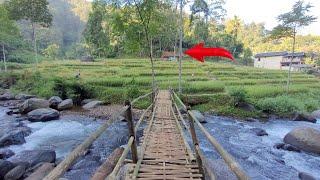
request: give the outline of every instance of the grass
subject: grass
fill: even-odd
[[[288,94],[285,90],[287,71],[259,69],[251,67],[238,66],[232,64],[207,62],[202,64],[191,60],[186,60],[183,62],[182,85],[184,94],[195,95],[206,94],[206,101],[193,107],[203,111],[213,111],[219,114],[241,117],[258,116],[263,112],[268,112],[283,116],[287,116],[296,112],[310,112],[320,107],[320,80],[312,75],[294,72],[292,75],[292,85]],[[108,103],[122,103],[127,99],[132,99],[151,90],[151,73],[149,60],[143,59],[108,59],[90,63],[85,63],[78,61],[57,61],[43,62],[39,64],[36,70],[32,64],[9,64],[10,73],[4,73],[0,74],[0,80],[2,84],[14,84],[11,88],[17,92],[22,91],[26,93],[30,93],[47,98],[53,95],[60,95],[64,97],[70,97],[77,100],[85,98],[95,98],[100,99]],[[155,61],[156,83],[162,89],[172,88],[178,90],[178,62]],[[238,98],[232,95],[233,89],[242,89],[246,94],[246,101],[255,105],[258,109],[254,112],[246,112],[234,106],[233,100]],[[146,107],[151,100],[146,100],[138,104],[139,107]],[[79,79],[74,78],[79,71],[81,75]]]

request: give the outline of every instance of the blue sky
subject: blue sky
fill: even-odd
[[[298,0],[225,0],[226,2],[227,17],[230,18],[234,17],[236,15],[247,23],[253,22],[260,23],[264,23],[267,29],[271,30],[273,27],[277,25],[277,21],[276,17],[280,14],[290,11],[291,7]],[[305,2],[310,2],[314,6],[312,9],[311,14],[319,18],[318,21],[309,26],[304,28],[300,30],[299,34],[307,34],[320,35],[320,0],[305,0]],[[89,0],[87,1],[93,1]]]

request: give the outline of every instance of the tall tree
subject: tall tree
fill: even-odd
[[[305,3],[304,1],[300,0],[295,3],[290,11],[286,13],[279,15],[277,18],[280,23],[279,25],[272,30],[270,38],[273,39],[278,39],[286,37],[291,37],[292,39],[292,51],[288,74],[287,85],[287,93],[289,90],[291,75],[292,62],[293,62],[296,43],[296,35],[299,28],[307,26],[316,21],[317,18],[313,16],[308,14],[313,6],[309,3]]]
[[[37,40],[36,31],[37,25],[39,25],[43,27],[47,27],[51,26],[52,20],[52,16],[50,12],[49,11],[48,4],[47,0],[9,0],[11,1],[6,1],[6,6],[9,11],[11,17],[15,20],[26,20],[31,24],[32,30],[32,40],[34,48],[34,51],[36,55],[36,63],[38,63],[37,54]]]
[[[89,20],[88,20],[86,28],[84,32],[84,37],[86,42],[89,46],[90,47],[91,55],[99,57],[105,57],[108,55],[110,42],[109,39],[108,34],[106,31],[104,25],[103,27],[104,21],[104,17],[106,13],[106,10],[105,3],[101,1],[94,1],[92,7],[92,11],[89,15]]]

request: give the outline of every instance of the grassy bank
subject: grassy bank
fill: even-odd
[[[188,60],[183,62],[183,91],[185,100],[196,101],[198,102],[192,107],[204,111],[213,111],[219,114],[241,117],[261,116],[261,112],[267,112],[283,116],[287,116],[295,112],[310,112],[320,107],[320,83],[319,79],[311,75],[299,73],[292,73],[292,85],[288,94],[286,93],[285,88],[287,73],[284,71],[259,69],[228,64],[207,62],[203,64]],[[44,62],[39,65],[36,71],[32,65],[9,66],[14,69],[6,74],[2,73],[0,76],[2,84],[13,84],[12,89],[16,91],[21,91],[38,95],[47,98],[53,95],[58,95],[64,98],[68,97],[73,99],[77,102],[85,98],[97,98],[109,103],[121,103],[126,99],[131,99],[147,92],[151,90],[151,74],[149,61],[144,59],[109,59],[91,63],[85,63],[77,61],[66,61]],[[178,66],[177,62],[158,61],[155,64],[157,85],[162,89],[166,89],[170,87],[177,89],[178,85]],[[251,112],[244,111],[236,106],[241,102],[247,102],[253,104],[258,110]],[[81,75],[79,79],[74,78],[79,71]],[[139,104],[142,107],[146,106],[147,102],[143,102]]]

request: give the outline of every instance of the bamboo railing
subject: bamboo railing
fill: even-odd
[[[248,180],[249,178],[239,165],[235,160],[220,144],[202,125],[195,116],[190,109],[185,105],[184,104],[177,94],[173,91],[172,90],[173,95],[180,104],[187,112],[190,118],[190,128],[189,133],[190,131],[193,140],[194,146],[196,153],[198,162],[199,161],[205,161],[205,158],[200,149],[194,126],[194,123],[198,126],[201,131],[206,137],[209,141],[214,147],[224,160],[234,174],[236,175],[238,179],[243,180]],[[208,172],[209,176],[213,176],[213,172]],[[207,166],[204,168],[208,170]],[[179,111],[178,108],[177,111]]]

